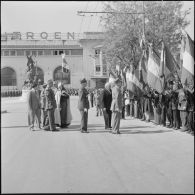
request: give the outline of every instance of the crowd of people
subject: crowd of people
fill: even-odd
[[[145,85],[143,93],[138,95],[133,93],[122,86],[122,82],[118,77],[114,83],[106,83],[104,88],[98,89],[87,89],[87,82],[85,78],[80,81],[81,87],[77,92],[79,97],[78,104],[78,108],[81,114],[81,132],[87,132],[88,116],[88,110],[95,106],[96,108],[96,116],[103,116],[105,125],[105,129],[110,129],[110,132],[116,134],[120,134],[120,119],[124,119],[127,117],[137,118],[142,121],[149,122],[152,120],[154,124],[159,125],[176,130],[185,131],[194,135],[194,89],[193,84],[183,85],[180,83],[176,75],[175,79],[168,81],[165,89],[162,93],[158,93],[156,90],[152,89],[147,85]],[[50,80],[46,84],[40,85],[32,84],[30,92],[28,96],[29,114],[29,121],[30,129],[34,129],[35,117],[36,116],[38,120],[38,127],[47,130],[56,130],[56,126],[64,128],[68,127],[70,125],[72,118],[70,107],[70,94],[71,90],[67,90],[61,83],[57,83]]]
[[[70,97],[65,88],[61,82],[57,83],[52,81],[53,80],[48,80],[47,84],[39,85],[35,84],[37,83],[32,83],[30,87],[31,88],[29,93],[28,94],[27,98],[28,110],[28,123],[30,127],[30,130],[35,130],[35,126],[36,122],[39,129],[55,131],[57,130],[56,126],[60,127],[65,128],[69,126],[71,122],[72,118],[70,107]]]
[[[176,130],[185,131],[193,135],[194,135],[194,90],[193,83],[186,85],[182,85],[179,80],[179,78],[176,74],[173,80],[168,81],[165,90],[161,93],[155,90],[146,85],[142,94],[135,94],[128,90],[124,90],[121,86],[119,87],[122,94],[122,97],[120,101],[117,99],[119,105],[120,102],[120,118],[123,119],[127,116],[140,119],[142,121],[148,122],[152,121],[154,124],[169,128]],[[111,105],[115,98],[112,94],[112,90],[110,89],[117,83],[113,84],[106,83],[105,89],[96,89],[90,92],[89,99],[91,107],[96,106],[96,116],[104,116],[105,124],[105,129],[110,128],[111,130],[111,121],[108,125],[106,122],[107,115],[111,120],[112,110]],[[108,94],[112,95],[109,98]],[[113,118],[113,120],[117,120]],[[119,129],[117,132],[119,133]]]

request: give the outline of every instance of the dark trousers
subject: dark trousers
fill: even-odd
[[[54,118],[54,109],[51,109],[47,110],[47,113],[49,122],[49,126],[50,130],[54,130],[55,129]]]
[[[120,125],[121,113],[116,111],[113,111],[112,114],[112,131],[116,133],[117,132],[119,132]]]
[[[105,128],[111,128],[111,123],[112,111],[107,109],[103,112],[105,124]]]
[[[188,116],[188,129],[192,131],[194,131],[194,126],[193,115],[193,111],[189,111]]]
[[[126,106],[122,107],[122,119],[125,119],[125,107]]]
[[[41,109],[41,125],[43,128],[46,124],[47,112],[48,111],[46,111],[43,109]]]
[[[166,126],[166,107],[164,106],[162,106],[161,119],[161,124],[164,126]]]
[[[84,110],[80,110],[81,116],[81,131],[84,130],[82,131],[87,131],[88,115],[88,109],[87,112],[84,112]]]
[[[133,117],[134,115],[134,107],[133,103],[130,103],[130,116]],[[131,101],[131,100],[130,99],[130,101]]]
[[[91,102],[91,107],[93,107],[93,100],[89,101]]]
[[[168,108],[167,111],[167,118],[169,122],[169,125],[173,126],[173,116],[172,109]]]
[[[188,119],[187,121],[188,116],[188,112],[186,111],[184,111],[180,110],[180,115],[182,126],[182,130],[187,130],[188,129],[187,125]]]
[[[180,120],[179,118],[180,116],[179,117],[179,113],[180,115],[179,110],[175,109],[177,110],[172,110],[173,114],[173,126],[174,128],[178,128],[179,130],[180,126],[180,121],[178,120]]]
[[[130,116],[130,105],[129,104],[125,106],[126,112],[126,116]]]

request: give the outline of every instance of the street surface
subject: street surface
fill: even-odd
[[[52,132],[42,130],[30,131],[27,125],[27,107],[25,102],[20,100],[20,97],[14,98],[1,98],[1,110],[7,110],[7,113],[1,113],[1,189],[2,193],[159,193],[194,194],[194,136],[187,133],[174,130],[141,121],[137,119],[126,118],[126,120],[121,120],[121,135],[115,135],[104,129],[104,124],[103,117],[95,117],[95,108],[90,109],[89,114],[89,134],[83,134],[79,132],[80,115],[77,109],[77,105],[78,97],[73,96],[71,99],[71,109],[73,117],[72,123],[68,129],[60,129],[60,131]]]

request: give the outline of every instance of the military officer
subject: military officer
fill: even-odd
[[[121,88],[122,82],[118,77],[115,81],[115,85],[112,89],[112,101],[111,105],[112,115],[112,133],[115,134],[120,134],[119,127],[120,129],[120,122],[122,111],[122,95]]]
[[[49,125],[44,127],[43,129],[47,130],[54,131],[56,130],[54,122],[54,111],[57,106],[56,105],[55,96],[53,90],[52,91],[53,82],[52,80],[48,80],[46,89],[45,90],[45,98],[46,96],[45,103],[45,109],[47,112],[49,123]]]
[[[88,133],[87,129],[88,117],[89,102],[88,99],[88,91],[86,90],[87,82],[85,78],[84,78],[80,80],[81,87],[79,91],[79,95],[78,108],[81,114],[81,129],[80,129],[82,133]]]

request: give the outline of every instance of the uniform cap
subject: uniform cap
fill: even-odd
[[[88,81],[84,78],[80,80],[81,85],[82,83],[86,83]]]

